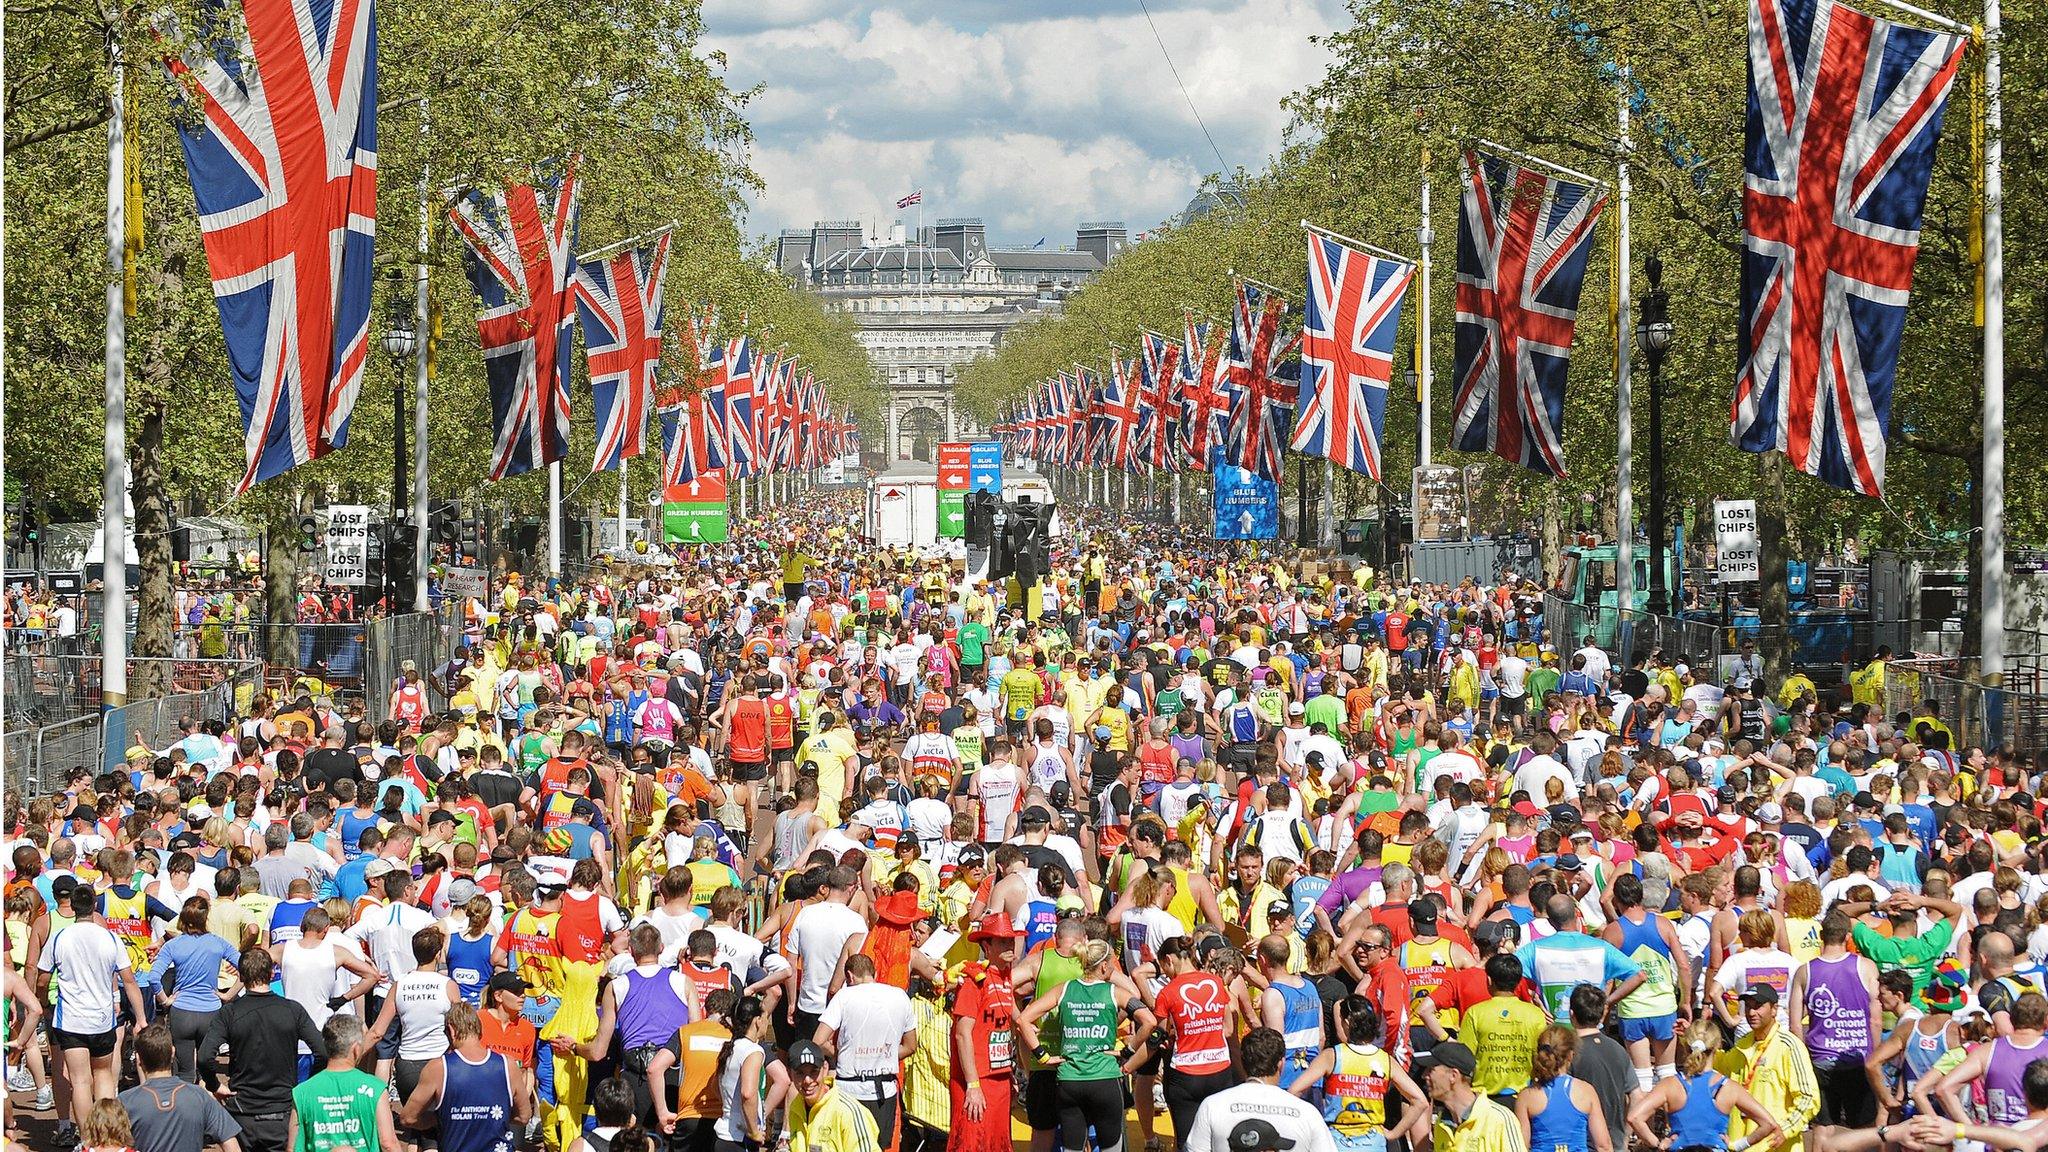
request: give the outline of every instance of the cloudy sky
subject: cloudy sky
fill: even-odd
[[[725,51],[735,87],[765,86],[748,113],[758,138],[752,162],[766,184],[746,224],[755,236],[824,219],[915,220],[916,208],[898,214],[894,201],[915,188],[923,190],[925,217],[978,216],[987,222],[993,242],[1068,244],[1078,221],[1122,219],[1134,233],[1180,210],[1205,175],[1219,168],[1135,0],[706,0],[707,48]],[[1345,23],[1342,0],[1148,0],[1158,31],[1225,160],[1256,170],[1278,148],[1287,120],[1279,101],[1322,75],[1328,55],[1308,39]]]

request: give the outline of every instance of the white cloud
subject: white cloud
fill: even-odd
[[[807,226],[813,219],[894,214],[894,197],[922,186],[927,216],[981,216],[999,241],[1069,236],[1077,220],[1120,218],[1141,229],[1178,210],[1218,162],[1166,65],[1152,28],[1136,7],[1072,0],[1005,3],[988,0],[914,0],[828,5],[821,0],[712,0],[706,5],[707,46],[727,52],[735,84],[765,86],[750,112],[757,134],[755,165],[767,184],[748,222],[751,232]],[[1258,169],[1276,148],[1288,120],[1280,100],[1322,76],[1328,53],[1307,40],[1348,20],[1340,0],[1152,0],[1153,17],[1194,102],[1228,165]]]

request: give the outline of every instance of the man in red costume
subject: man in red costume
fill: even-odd
[[[1010,1152],[1013,1054],[1012,1022],[1017,1006],[1009,978],[1020,933],[1003,914],[984,917],[969,937],[982,948],[982,960],[967,964],[954,999],[953,1055],[950,1080],[954,1122],[949,1152]]]

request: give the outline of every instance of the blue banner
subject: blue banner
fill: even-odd
[[[969,491],[986,491],[995,493],[1000,496],[1002,489],[1002,444],[996,441],[971,443],[969,462]]]
[[[1214,503],[1214,538],[1219,541],[1240,540],[1271,540],[1278,536],[1280,507],[1278,483],[1245,469],[1222,462],[1221,448],[1212,451]]]

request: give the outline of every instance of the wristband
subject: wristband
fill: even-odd
[[[1960,1143],[1966,1140],[1966,1125],[1961,1122],[1957,1122],[1955,1130],[1955,1141]]]

